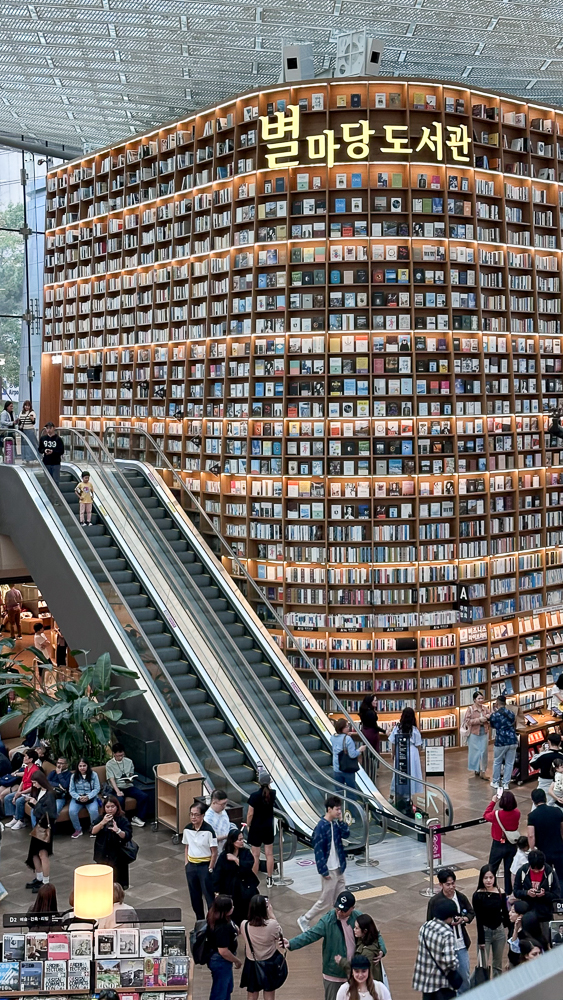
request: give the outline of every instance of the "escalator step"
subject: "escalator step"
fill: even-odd
[[[236,623],[236,614],[230,610],[224,611],[219,611],[218,616],[219,620],[223,623],[229,628],[231,625]]]
[[[197,562],[192,562],[187,567],[188,571],[191,576],[198,576],[202,575],[204,571],[201,563]]]
[[[296,735],[300,737],[305,735],[309,733],[311,728],[308,722],[304,720],[297,719],[291,723],[291,727]]]
[[[161,650],[165,651],[165,650],[169,651],[173,648],[178,648],[172,646],[173,642],[172,636],[168,633],[163,633],[159,635],[154,635],[151,639],[151,643],[155,649]]]
[[[134,582],[134,574],[130,571],[119,571],[114,574],[112,574],[112,578],[116,584],[120,585],[120,589],[122,584],[128,584]]]
[[[174,678],[174,682],[179,691],[190,691],[196,689],[199,683],[195,674],[187,673],[180,675],[172,675]]]
[[[113,577],[115,573],[124,571],[128,569],[125,559],[119,558],[106,558],[104,553],[101,557],[103,563],[109,574]],[[101,551],[105,553],[105,550]]]
[[[157,613],[155,609],[151,607],[146,607],[138,606],[135,617],[139,623],[151,623],[157,619]],[[144,626],[146,632],[146,624]]]
[[[292,695],[286,690],[279,690],[275,696],[275,702],[279,709],[283,707],[291,704]]]
[[[212,609],[216,611],[226,611],[228,606],[227,601],[223,598],[218,599],[210,599],[209,603]]]
[[[159,647],[158,652],[160,660],[166,665],[169,661],[177,661],[180,657],[180,650],[175,645],[171,645],[167,648],[163,647]],[[171,640],[170,635],[169,638]]]
[[[213,740],[213,746],[216,752],[220,752],[223,760],[223,754],[225,754],[225,766],[229,765],[229,756],[232,752],[236,752],[237,756],[236,762],[240,761],[244,756],[239,750],[234,750],[235,744],[234,738],[227,732],[223,731],[214,735]],[[207,749],[200,739],[198,734],[192,741],[195,752],[201,757],[206,755]]]
[[[119,588],[122,595],[128,599],[128,603],[132,603],[129,600],[130,597],[138,597],[144,601],[148,601],[145,595],[141,594],[141,588],[139,582],[128,582],[126,583],[122,583]],[[132,609],[135,605],[131,604]]]
[[[254,664],[253,669],[257,677],[262,678],[271,676],[273,671],[270,665],[262,661],[262,662]]]
[[[285,705],[281,704],[280,709],[281,713],[287,721],[294,723],[301,719],[301,711],[299,707],[291,704]],[[301,723],[307,727],[306,732],[310,728],[308,723],[304,722]],[[291,727],[295,730],[294,726]]]
[[[162,634],[165,628],[163,621],[158,619],[155,611],[155,616],[154,620],[145,619],[143,625],[143,630],[146,635],[155,636]],[[144,620],[137,616],[139,621]]]
[[[235,642],[239,649],[244,650],[250,650],[254,648],[254,644],[253,639],[249,636],[245,634],[245,635],[235,637]],[[230,633],[233,634],[230,629],[229,630]]]
[[[187,661],[180,659],[167,661],[166,667],[170,675],[176,678],[188,673],[191,673],[191,669],[190,665]]]
[[[137,610],[141,611],[146,610],[152,612],[150,613],[156,615],[155,609],[150,606],[148,597],[146,595],[137,593],[129,594],[127,603],[132,610]],[[122,593],[125,595],[122,587]]]
[[[280,680],[277,676],[273,675],[269,677],[264,677],[261,682],[262,687],[268,692],[273,693],[281,692],[282,688],[282,684]],[[277,693],[276,695],[276,703],[278,703]],[[288,698],[290,697],[288,693]]]
[[[198,707],[197,713],[198,719],[206,717],[205,712],[207,705],[207,701],[208,695],[202,688],[194,688],[184,691],[178,682],[178,688],[182,693],[185,699],[187,705],[191,708]],[[208,717],[213,717],[216,712],[213,706],[209,706],[209,713]],[[178,680],[183,681],[183,678]]]
[[[220,620],[223,621],[229,634],[235,639],[244,635],[245,631],[244,626],[240,623],[236,621],[224,622],[223,616],[220,616]]]
[[[248,663],[253,664],[259,664],[263,663],[263,654],[261,650],[253,649],[244,651],[244,656]],[[268,669],[268,673],[271,673],[271,668],[269,664],[265,664]]]
[[[217,719],[205,720],[201,723],[201,728],[202,730],[208,738],[223,733],[225,730],[225,724],[221,719],[215,718]],[[198,735],[196,728],[189,722],[187,721],[182,724],[182,728],[189,741]],[[199,712],[198,714],[198,722],[199,720]]]
[[[94,529],[88,529],[88,538],[90,539],[91,543],[96,550],[108,549],[113,547],[113,541],[109,535],[102,534],[100,530],[96,532]]]

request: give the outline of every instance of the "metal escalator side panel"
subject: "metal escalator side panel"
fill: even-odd
[[[162,705],[147,688],[148,676],[141,660],[127,638],[126,627],[134,622],[130,615],[121,616],[109,588],[96,581],[61,521],[53,504],[43,491],[32,470],[18,466],[0,465],[0,524],[3,532],[10,536],[58,622],[71,648],[88,648],[89,659],[109,651],[113,662],[125,666],[138,674],[137,680],[131,680],[143,692],[150,712],[138,711],[147,726],[154,716],[156,723],[153,729],[188,773],[199,769],[186,741],[173,725]]]

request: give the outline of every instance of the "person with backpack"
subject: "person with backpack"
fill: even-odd
[[[350,734],[352,729],[347,719],[341,717],[335,721],[335,733],[331,735],[333,759],[333,776],[338,785],[336,790],[339,791],[342,784],[351,788],[355,788],[355,773],[359,768],[359,759],[365,748],[363,745],[357,748]]]
[[[491,833],[492,841],[489,858],[489,863],[495,875],[502,862],[504,865],[504,880],[505,891],[510,894],[512,887],[511,865],[516,853],[519,836],[520,811],[517,807],[517,801],[513,793],[505,789],[499,799],[495,795],[484,812],[484,819],[491,824]]]
[[[535,913],[540,923],[544,937],[549,941],[549,922],[552,918],[554,901],[560,898],[561,890],[556,871],[546,863],[544,852],[534,849],[529,852],[528,863],[519,870],[516,876],[514,886],[514,897],[528,903],[530,911]]]
[[[230,1000],[234,985],[233,968],[240,969],[242,962],[236,957],[238,930],[232,920],[233,910],[233,901],[231,897],[226,895],[217,895],[209,908],[207,919],[206,946],[208,954],[207,963],[212,976],[212,985],[209,1000]]]
[[[350,836],[349,826],[342,820],[342,800],[338,795],[327,796],[325,808],[325,816],[318,822],[313,832],[312,842],[317,870],[321,878],[321,896],[306,913],[298,918],[297,922],[302,932],[307,931],[312,921],[333,905],[335,900],[345,889],[344,873],[346,866],[346,857],[342,841]]]

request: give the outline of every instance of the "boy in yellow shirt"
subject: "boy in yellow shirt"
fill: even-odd
[[[79,507],[79,513],[80,523],[82,526],[91,524],[92,508],[94,493],[93,487],[90,481],[90,473],[85,471],[82,474],[80,483],[75,487],[75,493],[78,497],[80,502]]]

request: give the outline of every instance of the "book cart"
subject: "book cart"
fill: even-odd
[[[160,909],[132,910],[125,909],[116,913],[117,928],[94,929],[95,921],[74,921],[68,929],[64,928],[65,914],[4,914],[0,974],[0,997],[49,997],[53,1000],[62,1000],[66,997],[94,997],[103,990],[114,989],[122,1000],[192,1000],[193,965],[187,951],[186,929],[179,924],[181,913],[180,908]]]
[[[153,769],[155,777],[156,793],[155,799],[156,805],[156,817],[152,826],[155,831],[160,824],[174,831],[172,840],[175,844],[179,843],[181,832],[189,821],[189,812],[191,805],[197,797],[202,796],[203,786],[203,776],[197,772],[186,774],[182,773],[179,762],[170,762],[155,765]]]

